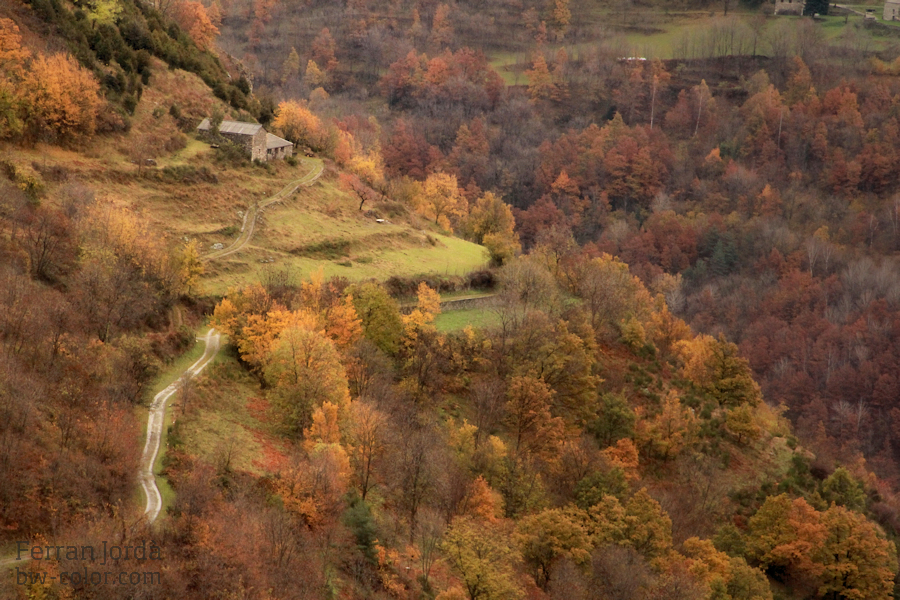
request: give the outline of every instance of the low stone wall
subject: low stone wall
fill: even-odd
[[[497,296],[493,293],[492,295],[458,299],[450,299],[441,302],[441,310],[444,312],[476,308],[487,308],[495,305],[497,301]]]
[[[900,37],[900,26],[889,25],[875,20],[864,20],[863,26],[867,29],[875,31],[883,35],[893,37]]]
[[[469,298],[451,299],[441,301],[441,311],[444,312],[477,308],[488,308],[494,306],[497,301],[497,294],[473,297]],[[409,314],[417,307],[415,302],[401,304],[400,311],[403,314]]]

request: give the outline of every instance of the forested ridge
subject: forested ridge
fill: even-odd
[[[771,5],[723,2],[672,7],[572,0],[479,2],[239,0],[19,0],[0,8],[0,456],[0,559],[15,555],[15,540],[81,546],[150,538],[163,550],[160,581],[127,586],[13,580],[18,570],[55,576],[84,566],[72,559],[14,564],[3,591],[10,598],[599,598],[620,599],[893,598],[898,567],[900,340],[900,182],[896,166],[900,143],[900,49],[886,24],[771,16]],[[433,233],[452,234],[485,246],[485,267],[462,278],[432,273],[379,281],[270,268],[217,298],[206,293],[200,243],[153,229],[140,204],[208,203],[212,222],[247,206],[246,199],[296,176],[292,165],[251,164],[229,143],[202,155],[192,131],[204,116],[256,121],[327,161],[324,184],[363,218],[410,222],[434,246]],[[156,524],[143,523],[136,479],[146,403],[203,326],[228,335],[227,354],[178,390],[162,461],[165,510]],[[485,298],[478,325],[441,326],[441,295],[464,290]],[[632,36],[654,38],[670,20],[689,19],[661,59],[643,57]],[[345,250],[328,242],[301,250],[347,266]],[[149,568],[132,557],[115,563],[128,571]],[[207,198],[230,185],[229,204]]]

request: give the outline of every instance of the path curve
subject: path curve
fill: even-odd
[[[833,6],[847,10],[857,15],[864,16],[867,14],[849,6],[842,4],[836,4]]]
[[[220,348],[221,335],[211,328],[199,341],[206,343],[203,355],[177,379],[155,396],[149,410],[146,440],[141,460],[139,478],[141,486],[146,498],[146,505],[144,516],[149,523],[153,523],[157,518],[162,508],[162,498],[157,485],[154,470],[154,464],[158,455],[161,441],[162,431],[165,424],[165,412],[168,401],[181,386],[184,381],[196,377],[214,359]],[[275,195],[258,204],[249,207],[244,216],[240,236],[228,247],[200,258],[205,262],[221,258],[240,251],[251,239],[259,212],[266,207],[289,196],[302,186],[308,186],[315,182],[324,172],[324,162],[315,159],[313,166],[308,173],[301,178],[290,183]]]
[[[159,453],[162,431],[165,424],[165,413],[168,401],[178,390],[183,382],[199,375],[218,353],[221,343],[221,335],[211,328],[199,341],[204,341],[205,347],[202,356],[173,382],[155,396],[149,410],[146,440],[140,463],[139,480],[146,499],[145,517],[148,523],[154,523],[162,509],[162,497],[156,482],[154,471],[154,464]],[[250,207],[244,216],[240,236],[227,248],[208,254],[200,259],[205,262],[221,258],[240,251],[249,241],[252,236],[259,212],[266,207],[288,197],[301,187],[313,184],[324,173],[324,162],[316,160],[311,170],[301,178],[289,184],[275,195],[256,205]],[[17,561],[16,557],[0,559],[0,566],[4,567]]]
[[[158,455],[160,445],[162,430],[165,424],[165,413],[168,400],[181,387],[182,383],[195,377],[214,359],[219,350],[221,335],[211,328],[203,338],[197,338],[205,343],[205,348],[201,357],[176,380],[155,396],[149,410],[146,440],[141,460],[139,479],[146,498],[146,507],[144,515],[149,523],[155,522],[162,507],[162,498],[156,483],[154,471],[154,464]]]
[[[183,382],[199,375],[218,353],[222,336],[212,328],[197,341],[203,341],[205,345],[204,351],[200,358],[175,380],[155,396],[149,410],[146,440],[140,463],[139,480],[146,499],[146,507],[143,515],[149,524],[157,519],[162,507],[162,498],[156,482],[154,466],[159,451],[162,432],[165,422],[165,414],[168,401],[180,388]],[[20,560],[18,557],[0,559],[0,567],[6,566]],[[21,560],[28,561],[28,557]]]
[[[324,162],[317,160],[310,171],[303,177],[290,183],[275,195],[260,203],[250,206],[244,214],[240,235],[231,245],[226,248],[215,251],[202,257],[201,260],[205,262],[222,258],[242,250],[249,242],[253,234],[258,216],[261,210],[272,204],[285,199],[295,192],[299,188],[311,185],[318,180],[324,171]]]

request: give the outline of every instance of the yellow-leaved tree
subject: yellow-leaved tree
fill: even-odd
[[[608,333],[626,323],[633,317],[641,323],[648,322],[653,302],[649,293],[639,279],[631,274],[627,264],[615,257],[605,253],[592,260],[575,262],[566,268],[563,275],[573,293],[582,300],[595,330]]]
[[[444,173],[433,173],[427,177],[424,186],[423,193],[418,200],[417,211],[445,229],[452,230],[453,221],[463,218],[467,212],[467,204],[465,199],[460,193],[456,176]]]
[[[305,74],[303,80],[306,85],[313,89],[324,86],[327,82],[327,74],[322,71],[314,60],[310,59],[308,62]]]
[[[295,101],[285,101],[280,103],[276,110],[273,125],[284,138],[298,145],[305,145],[316,151],[323,150],[325,142],[325,137],[321,121],[305,105]]]
[[[417,294],[417,306],[409,315],[401,316],[404,326],[404,332],[405,340],[408,346],[414,346],[420,332],[424,330],[433,330],[433,321],[440,312],[440,295],[428,286],[425,282],[421,282],[418,287]]]
[[[518,254],[521,249],[518,235],[515,230],[515,221],[511,209],[501,198],[490,192],[487,192],[476,200],[475,204],[471,209],[465,224],[466,234],[474,241],[485,246],[489,253],[492,264],[496,266],[501,266]]]
[[[112,25],[121,13],[123,9],[119,0],[94,0],[89,3],[89,8],[87,12],[89,19],[94,23]]]
[[[285,60],[282,66],[282,76],[281,80],[283,86],[298,77],[300,69],[300,58],[295,48],[292,47],[288,56]]]
[[[300,324],[287,327],[276,338],[268,361],[264,368],[265,379],[274,389],[275,399],[284,416],[287,427],[295,433],[299,433],[311,425],[313,412],[327,402],[343,410],[348,406],[350,398],[346,373],[334,344],[322,331]]]
[[[210,323],[213,327],[226,334],[238,349],[242,359],[250,364],[255,369],[260,370],[269,352],[271,343],[279,331],[276,323],[267,324],[269,311],[280,309],[261,284],[256,283],[239,290],[230,290],[228,296],[217,305]]]
[[[25,63],[30,54],[22,47],[18,26],[11,19],[0,19],[0,140],[15,137],[22,133],[23,125],[19,115],[20,101],[18,97],[19,81],[24,73]]]
[[[367,152],[354,155],[349,162],[349,168],[364,182],[369,186],[377,188],[382,186],[384,182],[384,166],[382,157],[378,148],[374,148]]]
[[[199,280],[204,271],[203,263],[199,260],[200,254],[200,244],[195,240],[191,240],[172,253],[172,262],[176,273],[179,290],[189,294]]]
[[[18,26],[12,20],[3,18],[0,21],[0,72],[12,77],[18,77],[23,74],[25,67],[25,63],[30,54],[26,49],[22,47],[22,41]]]
[[[590,552],[592,548],[591,538],[578,515],[567,509],[548,509],[537,514],[528,516],[518,523],[516,539],[527,567],[538,586],[543,590],[547,590],[554,567],[560,559],[567,558],[577,565],[587,565],[590,560]]]
[[[518,598],[522,596],[517,579],[515,569],[521,558],[511,542],[510,535],[501,524],[496,524],[465,516],[458,516],[453,519],[444,537],[441,547],[450,563],[459,574],[466,591],[470,599],[505,598]]]
[[[772,592],[767,579],[762,571],[747,564],[743,557],[730,557],[726,554],[717,550],[711,541],[693,537],[683,541],[683,550],[688,559],[688,571],[702,583],[707,586],[710,598],[753,598],[761,600],[773,600]]]
[[[679,342],[674,346],[683,362],[682,374],[699,390],[705,393],[721,407],[735,407],[745,404],[756,406],[762,401],[759,387],[753,379],[748,361],[740,355],[738,347],[722,337],[716,339],[705,334],[692,339]]]
[[[670,390],[662,402],[661,412],[651,416],[643,416],[643,407],[639,407],[636,413],[637,417],[636,436],[642,447],[650,454],[664,460],[668,460],[675,457],[683,450],[694,442],[699,427],[697,418],[691,410],[682,404],[675,390]]]

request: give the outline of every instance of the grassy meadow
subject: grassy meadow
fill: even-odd
[[[469,326],[476,329],[483,328],[490,328],[499,324],[499,316],[495,309],[491,307],[478,307],[474,308],[448,311],[442,313],[436,317],[435,324],[436,328],[442,332],[447,332],[460,331]]]
[[[764,16],[760,13],[732,9],[725,17],[719,5],[707,11],[674,11],[654,9],[631,10],[627,15],[601,7],[591,11],[590,19],[593,24],[589,38],[567,43],[548,43],[547,50],[551,56],[560,48],[565,48],[570,59],[578,59],[597,50],[608,56],[623,57],[641,57],[660,60],[705,57],[692,55],[700,50],[690,48],[715,29],[732,32],[742,45],[742,53],[772,56],[771,39],[781,38],[792,30],[800,16]],[[850,14],[846,16],[827,16],[816,19],[824,42],[836,45],[862,45],[871,50],[882,50],[897,43],[899,39],[882,31],[864,29],[862,14]],[[530,51],[505,51],[493,52],[489,57],[492,65],[500,74],[508,85],[528,85],[528,80],[525,71],[531,68],[532,55]],[[881,20],[883,5],[847,5],[863,14],[866,9],[874,9],[879,22],[900,29],[900,23]]]
[[[229,288],[263,279],[271,272],[287,270],[293,278],[301,279],[321,268],[326,277],[339,276],[352,280],[385,279],[391,276],[409,276],[428,273],[460,275],[483,266],[487,260],[483,247],[451,236],[436,232],[413,215],[399,215],[395,218],[386,217],[384,223],[378,223],[372,213],[358,210],[358,202],[339,189],[334,181],[321,180],[312,186],[302,189],[285,201],[268,207],[261,215],[256,234],[245,249],[208,265],[204,283],[207,293],[222,294]],[[205,244],[218,238],[214,235],[200,237]]]
[[[99,139],[80,152],[45,145],[9,150],[3,158],[22,172],[38,174],[32,164],[61,167],[70,181],[82,181],[92,189],[98,202],[133,210],[147,229],[171,247],[196,239],[205,255],[218,243],[228,246],[237,238],[247,208],[270,197],[311,171],[311,161],[303,158],[295,166],[279,160],[265,166],[225,164],[216,159],[215,150],[191,134],[179,134],[167,110],[174,99],[181,106],[207,111],[216,103],[198,78],[179,70],[158,69],[135,112],[131,133],[116,146]],[[251,241],[241,251],[208,264],[200,286],[201,293],[224,294],[230,287],[241,286],[263,279],[273,270],[287,270],[298,280],[321,268],[327,277],[342,276],[352,280],[433,274],[459,275],[484,266],[486,259],[484,248],[440,231],[396,202],[387,207],[367,205],[363,211],[358,210],[358,202],[339,187],[333,170],[327,170],[317,182],[262,210]],[[132,149],[147,141],[148,137],[182,139],[178,148],[155,156],[155,166],[137,166]]]

